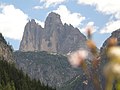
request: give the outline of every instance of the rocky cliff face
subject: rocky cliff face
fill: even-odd
[[[23,36],[23,38],[20,44],[20,50],[23,51],[32,51],[39,50],[37,51],[41,50],[41,46],[40,48],[41,44],[41,40],[43,31],[43,28],[39,25],[36,23],[34,19],[33,19],[26,24]]]
[[[12,50],[11,46],[7,44],[6,40],[4,38],[0,32],[0,58],[2,58],[7,61],[10,62],[14,62]]]
[[[69,51],[73,51],[78,49],[79,48],[86,48],[86,43],[85,45],[86,37],[76,28],[75,28],[71,25],[64,24],[64,26],[62,23],[60,17],[61,16],[55,13],[51,12],[48,16],[45,21],[45,25],[43,29],[40,25],[36,24],[35,20],[33,20],[29,21],[25,27],[25,28],[22,40],[20,46],[19,50],[22,51],[44,51],[60,53],[68,53]]]

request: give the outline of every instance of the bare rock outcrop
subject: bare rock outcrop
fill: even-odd
[[[0,32],[0,58],[2,58],[2,59],[7,61],[8,62],[15,62],[14,58],[13,57],[13,51],[12,46],[8,44]]]

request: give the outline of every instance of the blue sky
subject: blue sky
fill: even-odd
[[[49,12],[55,12],[59,14],[60,14],[62,22],[64,23],[71,24],[75,27],[79,28],[80,31],[85,34],[85,29],[89,27],[92,27],[93,29],[93,38],[97,46],[100,47],[107,37],[109,37],[111,32],[115,30],[120,28],[120,5],[119,0],[1,0],[0,3],[0,32],[4,35],[6,39],[14,48],[16,51],[19,47],[19,44],[23,34],[25,24],[27,23],[29,19],[35,19],[37,23],[39,23],[43,28],[44,26],[44,22]]]

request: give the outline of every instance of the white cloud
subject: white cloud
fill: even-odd
[[[62,3],[68,0],[40,0],[41,3],[44,3],[42,7],[41,6],[39,7],[40,9],[43,8],[47,8],[53,5],[54,6]],[[38,7],[37,6],[37,8],[38,8]]]
[[[85,21],[85,17],[84,17],[79,13],[73,13],[69,10],[68,10],[66,6],[62,5],[60,5],[58,9],[53,11],[54,12],[58,13],[61,17],[62,23],[65,23],[73,25],[75,27],[79,27],[79,26],[84,19]]]
[[[92,32],[92,33],[96,32],[97,28],[98,29],[97,25],[96,27],[94,22],[89,22],[84,26],[86,27],[80,28],[80,31],[84,33],[85,31],[86,33],[87,28],[91,28]]]
[[[1,3],[0,8],[1,9],[0,16],[0,31],[5,37],[13,39],[21,40],[23,33],[26,22],[27,24],[28,16],[26,14],[19,9],[17,9],[12,5],[2,5]]]
[[[115,15],[116,20],[117,19],[120,19],[120,12],[117,12]]]
[[[88,5],[95,6],[97,10],[106,14],[114,14],[118,12],[119,10],[120,12],[120,9],[119,0],[78,0],[79,5],[80,4],[83,4]]]
[[[43,9],[45,7],[41,6],[34,6],[33,9],[40,10],[38,9]]]
[[[44,28],[44,22],[38,21],[40,20],[35,19],[36,23],[39,23],[37,24],[41,25],[42,28]]]
[[[120,28],[120,20],[116,20],[118,21],[111,21],[106,24],[105,27],[104,26],[100,32],[101,33],[110,33]]]
[[[119,28],[120,28],[120,9],[119,0],[78,0],[78,3],[81,4],[93,6],[95,6],[97,11],[98,11],[106,15],[111,15],[108,22],[106,24],[102,29],[101,31],[100,29],[100,33],[110,33],[115,30]],[[114,20],[115,17],[116,20]]]
[[[54,12],[58,13],[61,17],[62,24],[63,23],[65,23],[73,25],[75,27],[79,28],[80,31],[84,33],[86,29],[90,27],[91,29],[92,27],[92,33],[96,32],[96,30],[98,29],[97,25],[96,27],[94,22],[89,22],[85,25],[83,26],[85,27],[81,27],[82,23],[82,21],[86,20],[84,19],[86,18],[79,13],[74,13],[67,9],[67,7],[63,5],[60,5],[58,9],[53,11]]]

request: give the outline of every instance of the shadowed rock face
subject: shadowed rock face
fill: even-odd
[[[64,24],[64,26],[62,23],[60,17],[61,16],[55,13],[51,12],[47,17],[45,21],[45,24],[44,28],[43,28],[34,21],[36,20],[33,20],[33,19],[26,24],[22,40],[20,44],[20,46],[19,50],[22,51],[42,51],[53,52],[65,54],[71,51],[77,50],[79,48],[86,48],[86,43],[85,45],[86,37],[76,28],[75,28],[71,25]]]
[[[0,58],[2,58],[8,62],[14,62],[16,60],[13,59],[13,55],[11,46],[7,44],[6,40],[4,38],[0,32]]]

